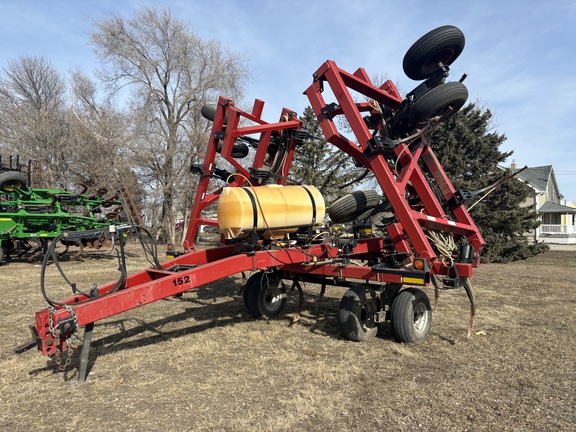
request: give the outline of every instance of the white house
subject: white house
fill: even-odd
[[[566,205],[564,198],[560,193],[555,177],[552,165],[532,167],[527,168],[518,174],[516,178],[526,183],[530,188],[532,192],[522,206],[531,207],[537,212],[542,223],[533,233],[535,241],[558,244],[576,244],[576,208]],[[512,171],[518,171],[517,166],[513,163],[511,167]]]

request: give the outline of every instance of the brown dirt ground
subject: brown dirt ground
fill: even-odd
[[[421,344],[407,345],[394,342],[386,325],[370,343],[355,343],[344,340],[339,333],[337,310],[344,288],[328,288],[326,297],[318,300],[319,286],[305,286],[306,302],[301,321],[291,324],[297,308],[296,295],[291,296],[280,319],[268,321],[252,320],[238,294],[240,278],[230,279],[112,317],[96,324],[92,347],[91,368],[87,383],[73,386],[53,364],[34,350],[16,356],[12,349],[29,337],[27,326],[33,322],[35,311],[46,306],[39,289],[39,265],[17,261],[0,267],[0,332],[3,342],[0,352],[0,431],[77,431],[374,431],[378,430],[475,431],[572,431],[576,422],[576,336],[575,252],[552,251],[536,258],[507,265],[485,265],[478,269],[474,278],[478,310],[474,337],[467,341],[468,303],[463,290],[443,292],[430,336]],[[91,283],[98,278],[113,280],[114,259],[106,254],[87,253],[78,261],[66,265],[76,277]],[[132,252],[129,261],[134,270],[146,267],[141,257]],[[75,355],[67,378],[75,373],[79,361]]]

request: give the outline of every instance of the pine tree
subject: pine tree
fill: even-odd
[[[500,166],[513,152],[502,152],[498,149],[506,139],[506,135],[501,135],[494,131],[492,114],[489,109],[483,110],[474,104],[469,104],[445,122],[440,124],[429,134],[428,139],[442,166],[457,189],[478,190],[493,183],[506,173]],[[539,225],[536,211],[519,205],[528,197],[529,190],[527,186],[519,181],[513,179],[504,182],[472,208],[470,213],[487,243],[482,255],[483,260],[487,262],[506,262],[529,257],[548,249],[544,244],[529,244],[526,234]]]
[[[328,204],[350,191],[352,186],[343,187],[357,176],[353,161],[349,156],[322,138],[322,132],[312,108],[309,106],[304,109],[304,114],[300,119],[305,125],[309,133],[314,137],[303,142],[296,150],[290,174],[291,178],[303,184],[312,185],[319,189]]]

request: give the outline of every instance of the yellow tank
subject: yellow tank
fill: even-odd
[[[267,185],[255,187],[227,187],[223,189],[218,201],[217,216],[220,229],[226,239],[238,238],[243,234],[255,230],[263,232],[266,237],[278,237],[296,231],[301,227],[318,226],[324,218],[325,212],[325,205],[323,197],[314,186],[293,186]]]

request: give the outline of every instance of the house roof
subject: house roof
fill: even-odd
[[[520,172],[517,177],[531,186],[541,192],[546,191],[548,182],[550,178],[552,171],[552,165],[546,165],[548,166],[529,167]]]
[[[576,214],[576,208],[574,208],[547,201],[538,209],[538,212],[545,213],[549,213]]]

